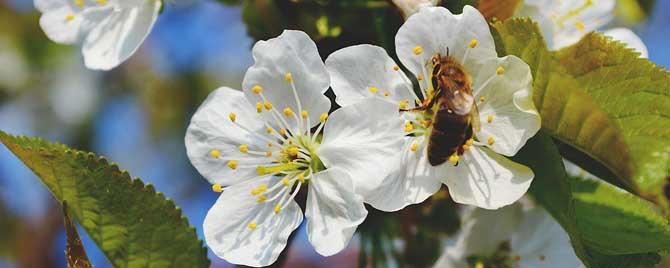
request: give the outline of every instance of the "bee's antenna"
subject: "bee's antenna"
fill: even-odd
[[[446,55],[448,58],[450,53],[449,52],[449,48],[447,45],[446,50]]]

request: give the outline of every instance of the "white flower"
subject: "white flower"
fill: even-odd
[[[40,25],[47,36],[55,42],[65,44],[82,43],[82,51],[86,67],[92,69],[108,70],[117,66],[131,56],[138,48],[149,33],[155,22],[162,4],[160,0],[34,0],[36,8],[43,13],[40,19]]]
[[[345,48],[335,52],[325,62],[333,80],[332,87],[337,96],[336,102],[345,107],[369,98],[381,99],[399,105],[400,109],[410,109],[415,107],[414,103],[431,96],[434,90],[431,84],[431,58],[438,53],[451,56],[461,64],[471,79],[475,105],[479,112],[480,129],[474,133],[473,139],[464,142],[460,146],[465,152],[450,158],[451,162],[433,166],[428,162],[427,147],[433,123],[432,111],[409,111],[401,114],[406,121],[405,129],[408,133],[404,149],[398,153],[398,170],[387,177],[379,190],[366,197],[366,202],[381,210],[390,211],[397,210],[409,204],[421,202],[438,190],[443,182],[447,185],[453,199],[457,202],[493,209],[516,202],[527,190],[534,175],[529,168],[513,162],[505,157],[514,155],[540,128],[540,118],[531,99],[531,85],[532,79],[529,67],[519,58],[510,55],[498,59],[488,25],[477,9],[466,5],[462,15],[453,15],[447,9],[440,7],[424,8],[406,21],[396,35],[396,52],[402,62],[418,79],[421,90],[421,98],[417,97],[408,78],[382,48],[369,45],[362,45]]]
[[[402,13],[405,18],[406,18],[417,12],[424,7],[436,6],[441,0],[392,0],[392,2]]]
[[[584,266],[575,254],[568,235],[562,228],[544,209],[538,208],[525,209],[518,203],[496,210],[472,209],[464,216],[462,229],[458,236],[447,246],[445,251],[434,267],[447,268],[460,268],[473,267],[477,268],[494,267],[512,267],[525,268],[548,267],[575,268]]]
[[[337,110],[329,116],[330,102],[324,94],[330,84],[330,78],[314,43],[305,33],[298,31],[286,31],[277,38],[258,42],[253,49],[254,65],[248,69],[243,82],[244,93],[228,88],[222,88],[212,92],[193,117],[185,138],[188,156],[200,173],[213,184],[213,190],[223,192],[205,218],[204,227],[205,239],[215,254],[232,263],[256,266],[264,266],[273,263],[286,245],[289,234],[301,224],[302,216],[300,208],[294,200],[300,189],[307,187],[306,211],[308,239],[321,255],[332,255],[345,248],[356,228],[368,214],[359,194],[374,189],[389,171],[393,152],[402,148],[402,121],[398,117],[397,106],[378,100],[371,100]],[[309,132],[315,126],[315,133]]]
[[[583,36],[590,32],[598,30],[612,21],[615,10],[616,0],[525,0],[516,12],[515,17],[527,16],[538,22],[544,37],[550,49],[555,50],[577,43]],[[647,49],[638,36],[629,29],[625,28],[614,28],[616,29],[605,30],[603,34],[610,36],[617,40],[621,41],[640,53],[642,58],[647,58],[648,54]]]

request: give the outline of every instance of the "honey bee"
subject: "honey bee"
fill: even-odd
[[[431,82],[434,92],[420,107],[432,113],[432,129],[429,137],[428,150],[428,160],[433,167],[445,162],[454,155],[459,156],[466,152],[464,146],[469,139],[473,138],[473,132],[479,130],[479,117],[471,86],[471,79],[460,63],[450,56],[447,49],[447,55],[443,56],[439,53],[433,56],[431,60],[433,67]]]

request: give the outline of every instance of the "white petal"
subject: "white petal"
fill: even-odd
[[[249,104],[241,91],[223,87],[216,90],[210,94],[193,116],[184,138],[188,156],[191,162],[206,179],[212,183],[218,183],[224,185],[228,185],[257,176],[255,166],[247,164],[248,162],[259,163],[265,162],[269,163],[270,159],[260,156],[256,156],[239,153],[239,146],[246,143],[251,150],[259,147],[266,148],[266,142],[259,137],[264,131],[263,122],[253,107]],[[238,161],[238,168],[234,170],[227,166],[229,159]],[[236,123],[231,122],[229,116],[231,112],[236,114]],[[218,150],[221,155],[217,158],[211,156],[212,150]]]
[[[451,166],[448,162],[442,165],[448,167],[450,175],[443,181],[449,188],[450,194],[455,202],[472,205],[487,209],[496,209],[519,200],[528,189],[534,176],[532,170],[525,166],[521,165],[491,151],[490,149],[474,146],[467,152],[461,156],[458,166]]]
[[[384,211],[396,211],[401,209],[408,205],[420,203],[432,195],[439,190],[442,184],[440,179],[448,176],[445,172],[447,169],[441,166],[435,167],[430,165],[427,159],[427,147],[423,137],[413,138],[406,137],[405,140],[405,145],[396,161],[397,168],[385,178],[380,186],[365,197],[365,201],[377,209]],[[416,152],[411,151],[411,147],[415,142],[419,148]]]
[[[73,7],[68,4],[64,3],[58,7],[52,6],[47,7],[51,10],[45,12],[40,18],[39,24],[48,38],[55,42],[63,44],[73,44],[79,42],[83,37],[84,32],[81,31],[83,21],[85,20],[81,13],[74,11]],[[68,20],[68,16],[72,16],[72,20]]]
[[[261,101],[260,97],[252,92],[252,88],[257,85],[263,88],[263,95],[281,112],[285,108],[289,107],[296,113],[300,113],[291,85],[286,79],[286,74],[291,73],[292,80],[296,90],[302,109],[308,112],[310,116],[310,126],[316,125],[319,121],[319,116],[323,113],[327,113],[330,108],[330,102],[324,94],[330,84],[330,79],[324,64],[319,55],[316,45],[305,33],[300,31],[286,30],[278,37],[264,41],[260,41],[255,44],[252,50],[255,64],[247,70],[243,83],[243,89],[249,101],[253,103]],[[295,119],[289,118],[288,123],[294,128],[296,124]]]
[[[157,0],[140,1],[142,4],[134,7],[122,8],[116,9],[102,20],[98,25],[91,30],[83,44],[82,50],[86,67],[93,69],[108,70],[117,66],[122,62],[129,58],[139,47],[151,30],[157,18],[161,5],[161,1]],[[96,17],[100,14],[89,13],[86,9],[83,14],[85,16]]]
[[[364,206],[362,197],[354,193],[354,185],[352,180],[344,170],[337,168],[330,168],[313,175],[309,182],[309,190],[305,215],[308,220],[307,227],[308,239],[318,253],[325,256],[331,256],[341,251],[347,246],[353,235],[358,225],[361,224],[367,215],[367,211]]]
[[[528,65],[520,59],[514,56],[508,56],[498,59],[493,59],[484,63],[474,75],[473,88],[479,111],[481,131],[476,133],[476,137],[496,152],[508,156],[513,156],[518,152],[528,139],[535,135],[541,126],[541,121],[532,99],[532,77]],[[504,68],[504,72],[501,76],[496,74],[496,69],[500,67]],[[487,145],[488,137],[494,137],[494,145]],[[479,101],[482,96],[484,101]],[[492,119],[489,124],[488,119]]]
[[[203,226],[205,239],[208,245],[216,255],[232,263],[257,267],[272,264],[277,258],[286,245],[288,237],[300,224],[302,220],[302,214],[300,208],[293,200],[278,214],[274,214],[274,206],[270,203],[259,204],[254,196],[250,195],[250,190],[261,184],[268,184],[271,179],[277,179],[268,176],[247,181],[226,188],[205,218]],[[252,231],[247,225],[253,222],[257,225]]]
[[[452,243],[446,247],[445,251],[438,261],[435,267],[455,268],[468,267],[467,262],[467,258],[473,256],[489,256],[497,251],[501,243],[509,241],[510,237],[517,229],[522,220],[522,209],[518,203],[495,210],[486,210],[472,207],[468,207],[463,216],[461,230],[455,239],[450,241]]]
[[[424,8],[407,20],[400,28],[395,38],[396,52],[401,62],[411,71],[416,74],[423,74],[424,65],[429,63],[432,56],[437,53],[445,55],[449,49],[449,55],[454,57],[461,63],[465,54],[469,50],[466,63],[470,61],[480,61],[497,57],[493,40],[488,24],[480,12],[470,6],[464,6],[463,14],[455,15],[443,7],[432,7]],[[419,45],[423,50],[420,55],[415,55],[414,50]],[[478,41],[475,48],[469,48],[470,42],[474,39]],[[425,78],[430,74],[424,74]]]
[[[390,57],[383,48],[377,46],[367,45],[357,45],[344,48],[334,52],[326,59],[326,66],[331,76],[332,82],[332,87],[336,96],[336,102],[342,106],[346,106],[367,98],[374,97],[384,98],[397,102],[403,100],[407,100],[409,105],[414,105],[414,97],[410,92],[413,88],[412,84],[395,62]],[[377,88],[376,94],[370,91],[370,87]],[[384,93],[387,92],[389,96],[385,98]]]
[[[524,219],[518,227],[518,231],[512,235],[510,243],[512,252],[520,257],[518,267],[522,268],[543,267],[556,267],[575,268],[583,266],[581,262],[576,255],[571,245],[569,237],[559,224],[544,210],[539,208],[535,208],[524,213]]]
[[[647,48],[640,38],[634,32],[627,28],[615,28],[607,30],[602,33],[626,44],[630,48],[631,48],[640,53],[640,58],[648,58],[648,52]]]
[[[358,193],[364,196],[377,188],[386,175],[390,173],[397,157],[401,152],[404,141],[403,122],[400,118],[397,105],[391,104],[378,99],[369,99],[339,109],[332,113],[326,123],[322,143],[317,153],[327,168],[336,167],[344,169],[354,181]]]

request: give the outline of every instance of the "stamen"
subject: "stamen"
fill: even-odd
[[[484,101],[485,103],[486,98],[484,96],[480,96],[479,101],[483,103]]]
[[[481,261],[477,261],[474,267],[475,268],[485,268],[483,263]]]
[[[451,163],[455,165],[457,164],[460,158],[455,152],[454,154],[449,157],[448,160]]]
[[[261,113],[263,108],[263,104],[261,102],[257,102],[256,105],[256,107],[257,113]]]
[[[493,120],[494,116],[492,115],[488,115],[487,118],[487,123],[491,123]]]
[[[412,152],[416,152],[418,148],[418,144],[416,143],[412,143],[410,147],[410,149]]]
[[[327,120],[328,116],[328,114],[326,113],[322,113],[319,118],[320,122],[323,123]]]
[[[290,156],[295,157],[297,156],[299,152],[299,148],[296,146],[292,146],[287,149],[287,154]]]
[[[251,195],[255,196],[258,195],[263,194],[267,189],[268,188],[267,185],[263,184],[262,184],[255,188],[250,191]]]
[[[400,101],[399,102],[399,108],[403,110],[407,109],[408,104],[408,100],[402,100]]]
[[[82,8],[84,7],[84,1],[82,0],[75,0],[74,2],[77,7]]]
[[[212,191],[219,193],[223,191],[223,189],[222,185],[218,184],[213,184],[212,187]]]
[[[266,100],[264,103],[264,105],[265,109],[269,111],[270,110],[274,107],[273,106],[270,102]]]
[[[284,77],[287,82],[292,83],[293,81],[292,74],[289,72],[288,71],[285,75],[285,77]]]
[[[414,131],[414,127],[411,121],[406,121],[405,125],[404,126],[404,131],[407,132],[412,132],[413,129]]]
[[[301,110],[301,116],[303,119],[307,119],[308,115],[308,112],[303,110],[302,112]]]
[[[582,22],[578,20],[578,21],[575,22],[575,27],[579,30],[583,32],[584,30],[585,32],[585,26]]]
[[[297,175],[297,180],[301,183],[305,183],[305,177],[303,173],[301,173]]]
[[[416,46],[413,50],[413,52],[415,55],[419,55],[422,54],[423,50],[424,49],[420,46]]]
[[[210,156],[213,158],[217,159],[221,156],[221,152],[220,151],[216,149],[212,149],[210,152]]]
[[[294,114],[293,110],[289,107],[285,107],[287,108],[284,108],[283,112],[286,117],[290,117],[294,115]]]
[[[505,69],[501,66],[499,66],[496,70],[496,74],[499,75],[503,75],[505,73]]]
[[[238,164],[236,160],[229,160],[227,164],[228,167],[234,170],[237,168]]]
[[[487,140],[487,144],[490,146],[492,146],[495,142],[494,138],[493,137],[489,137]]]
[[[97,0],[97,2],[100,6],[104,6],[107,2],[107,0]]]
[[[273,155],[272,151],[267,151],[266,154],[267,157],[271,157]]]
[[[272,134],[274,131],[275,130],[271,127],[267,127],[266,130],[266,131],[268,134]]]
[[[248,224],[247,227],[252,230],[256,229],[258,225],[254,222],[252,222]]]
[[[386,90],[384,90],[383,95],[385,97],[389,97],[390,96],[390,92]]]
[[[392,67],[394,71],[399,71],[400,67],[397,65],[395,65]]]
[[[281,136],[286,136],[287,134],[287,133],[286,129],[282,128],[280,128],[279,133]]]
[[[236,114],[232,112],[229,114],[229,119],[233,122],[237,121],[236,120]]]
[[[263,203],[267,200],[267,196],[263,195],[261,195],[257,197],[257,203]]]
[[[472,39],[469,44],[470,49],[471,48],[475,48],[478,44],[478,40],[476,39]]]
[[[466,145],[470,146],[474,144],[474,139],[471,138],[467,140],[465,144]]]
[[[281,209],[281,204],[277,203],[274,208],[274,212],[275,214],[279,214],[281,212],[282,208]]]
[[[255,94],[260,94],[263,90],[263,89],[260,85],[256,85],[252,87],[252,92]]]
[[[420,81],[424,80],[423,79],[423,75],[421,74],[420,74],[417,76],[417,80]]]
[[[241,144],[239,147],[239,151],[242,153],[248,153],[249,149],[248,150],[248,145],[244,144]]]
[[[71,22],[75,18],[73,14],[67,14],[65,18],[66,22]]]
[[[371,94],[376,94],[378,90],[378,88],[374,87],[369,87],[368,90],[369,88],[369,92],[373,93]]]

